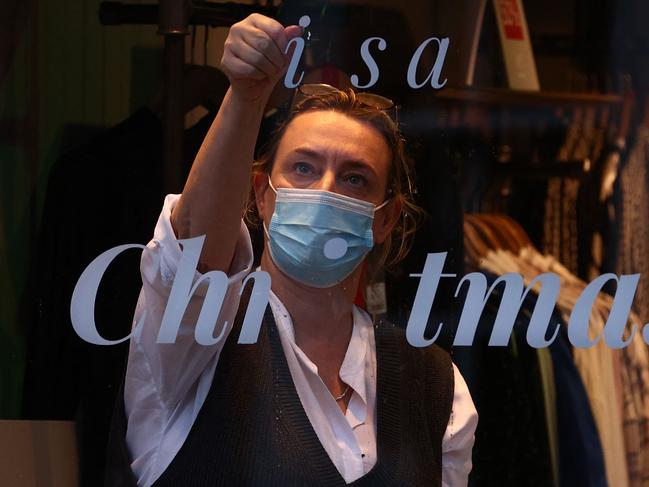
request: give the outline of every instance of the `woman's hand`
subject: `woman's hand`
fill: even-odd
[[[285,53],[289,40],[302,34],[302,28],[295,25],[285,27],[275,20],[260,14],[255,13],[232,26],[224,45],[224,51],[221,61],[221,68],[230,80],[232,92],[240,101],[261,102],[266,103],[276,83],[285,74],[292,52]]]

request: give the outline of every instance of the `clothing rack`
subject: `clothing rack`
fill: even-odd
[[[610,180],[609,156],[616,151],[620,140],[626,138],[631,114],[629,93],[622,89],[623,95],[588,92],[521,91],[499,88],[450,87],[434,92],[422,92],[409,102],[417,112],[414,121],[425,119],[429,128],[423,136],[436,141],[435,161],[445,160],[459,176],[463,207],[466,212],[502,212],[525,222],[526,228],[541,251],[553,254],[577,275],[587,280],[603,264],[601,251],[607,229],[606,208],[601,196],[605,181]]]
[[[272,15],[276,13],[278,7],[249,4],[243,4],[234,2],[218,3],[199,1],[183,1],[171,2],[176,9],[173,15],[179,15],[178,10],[186,9],[187,25],[208,25],[212,27],[227,27],[253,13],[261,13],[265,15]],[[159,4],[130,4],[121,2],[109,1],[102,1],[99,8],[99,17],[102,25],[121,25],[125,24],[148,25],[159,25],[159,14],[166,2],[162,0]]]
[[[547,425],[550,448],[545,450],[549,460],[556,459],[564,475],[559,485],[572,485],[575,478],[580,478],[580,485],[610,485],[641,486],[649,468],[649,456],[646,449],[647,433],[645,426],[649,413],[646,392],[649,384],[645,379],[649,364],[646,345],[636,333],[630,345],[616,351],[601,343],[592,348],[568,347],[567,330],[574,302],[587,286],[587,282],[570,273],[555,257],[541,254],[534,246],[519,223],[502,214],[473,213],[464,217],[466,266],[474,271],[500,275],[510,272],[520,273],[527,284],[542,273],[552,272],[560,277],[562,289],[554,307],[558,313],[548,322],[561,324],[561,330],[549,347],[536,349],[539,366],[544,360],[541,355],[550,351],[552,378],[543,384],[543,396],[547,398],[547,391],[552,391],[550,401],[546,401],[545,411],[554,410],[549,416],[536,411],[537,421]],[[486,411],[490,409],[495,412],[510,405],[488,402],[500,374],[509,374],[514,381],[513,368],[493,369],[491,374],[473,374],[476,405]],[[589,327],[596,334],[605,327],[604,317],[609,317],[614,299],[602,291],[595,299],[593,305],[598,311],[591,314]],[[465,374],[465,370],[479,367],[489,371],[488,356],[465,354],[458,361],[463,374],[471,381],[471,374]],[[490,450],[482,454],[478,451],[476,468],[493,474],[490,470],[497,455]],[[529,324],[527,320],[535,311],[535,301],[521,306],[525,326]],[[476,440],[494,441],[493,449],[497,451],[502,446],[482,429]],[[485,427],[503,434],[501,422],[489,424],[486,418]],[[626,321],[627,331],[631,324],[639,321],[639,316],[632,312]],[[524,343],[513,352],[518,357],[531,349]],[[581,418],[591,418],[577,426],[574,418],[577,410]],[[542,382],[543,368],[539,367],[540,374],[536,379],[531,373],[528,380]],[[603,394],[609,395],[605,403],[597,400]],[[590,451],[579,460],[575,456]],[[566,350],[559,355],[557,346]],[[510,343],[515,343],[515,329]],[[565,427],[572,422],[570,433]],[[481,353],[479,347],[471,353]],[[573,377],[568,384],[568,374]],[[483,451],[490,447],[481,445]]]
[[[183,70],[185,50],[185,36],[190,33],[189,25],[204,25],[214,27],[228,27],[255,12],[274,17],[278,9],[269,4],[265,5],[243,4],[233,2],[219,3],[185,0],[160,0],[158,4],[131,4],[119,2],[105,1],[100,4],[99,13],[100,24],[108,26],[129,24],[150,25],[158,25],[158,34],[164,36],[163,75],[163,177],[165,193],[180,193],[182,189],[183,117],[182,97],[183,89]]]

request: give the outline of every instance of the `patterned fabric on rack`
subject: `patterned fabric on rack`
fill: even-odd
[[[637,317],[632,321],[640,325],[649,319],[649,172],[647,168],[649,161],[649,128],[641,125],[637,129],[634,142],[619,170],[614,199],[616,220],[618,222],[616,246],[617,250],[616,269],[617,274],[640,274],[640,279],[634,303],[635,310],[641,319]],[[636,485],[649,485],[649,460],[646,453],[649,448],[649,375],[647,371],[646,345],[634,342],[632,345],[636,351],[635,357],[624,356],[624,380],[633,385],[633,394],[626,391],[623,397],[626,418],[625,429],[629,431],[627,443],[630,459],[632,477],[640,479]],[[638,433],[631,436],[631,431]]]
[[[572,273],[577,273],[579,264],[577,204],[580,187],[580,179],[555,177],[548,180],[545,208],[543,243],[543,251],[548,254],[557,256]]]
[[[644,321],[649,321],[649,172],[647,168],[649,161],[649,127],[639,126],[636,133],[635,143],[630,150],[627,157],[619,171],[618,184],[616,188],[616,219],[618,223],[616,273],[621,274],[633,274],[640,273],[641,277],[635,299],[635,310]]]

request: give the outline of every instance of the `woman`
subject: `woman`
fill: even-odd
[[[466,485],[477,418],[467,387],[447,353],[435,345],[424,350],[408,346],[403,333],[388,324],[377,323],[353,304],[366,256],[375,244],[382,253],[380,260],[397,259],[404,255],[413,224],[402,215],[416,210],[410,193],[408,169],[398,129],[385,111],[368,105],[350,89],[306,98],[282,127],[266,155],[252,165],[255,144],[266,101],[286,70],[289,57],[283,54],[290,39],[302,33],[297,25],[285,28],[273,19],[254,14],[232,27],[225,43],[222,68],[232,82],[230,88],[196,158],[182,195],[168,195],[153,237],[142,257],[143,286],[134,322],[143,322],[141,333],[132,339],[124,390],[124,411],[118,411],[114,435],[119,439],[109,466],[110,485],[348,485]],[[178,341],[168,346],[154,342],[181,254],[179,239],[206,235],[195,279],[207,271],[220,270],[228,275],[230,287],[216,325],[216,334],[226,325],[229,338],[210,348],[196,344],[192,335],[206,287],[199,286],[182,321]],[[242,312],[234,323],[242,281],[251,270],[253,259],[249,233],[241,218],[247,199],[252,175],[255,207],[266,234],[260,268],[273,279],[269,304],[256,345],[236,344]]]

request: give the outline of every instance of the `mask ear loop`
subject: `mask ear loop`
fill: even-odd
[[[393,198],[392,197],[387,199],[384,202],[374,208],[374,212],[377,212],[391,202]]]
[[[262,225],[265,233],[268,239],[270,239],[270,236],[268,230],[264,221],[262,219]],[[268,174],[268,182],[271,189],[277,194],[277,190],[276,189],[273,185],[271,181],[270,174]]]
[[[268,176],[268,182],[271,189],[277,194],[277,190],[276,189],[273,185],[271,181],[270,174]]]

